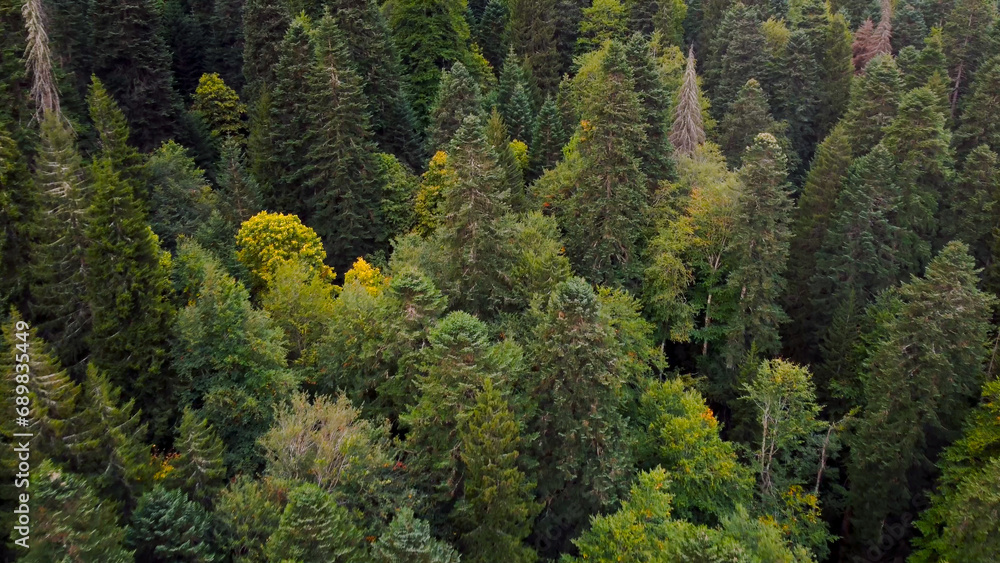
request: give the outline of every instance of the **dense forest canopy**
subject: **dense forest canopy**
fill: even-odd
[[[95,563],[223,563],[841,562],[1000,562],[1000,315],[1000,27],[996,0],[378,0],[0,0],[0,363],[3,398],[0,502],[4,561]]]

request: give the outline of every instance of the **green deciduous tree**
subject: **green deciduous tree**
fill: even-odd
[[[624,40],[627,30],[628,14],[624,5],[618,0],[595,0],[591,6],[583,8],[576,47],[578,53],[584,53],[601,47],[606,40]]]

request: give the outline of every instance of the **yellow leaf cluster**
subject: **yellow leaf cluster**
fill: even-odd
[[[281,263],[295,259],[306,265],[311,273],[318,273],[322,278],[333,279],[334,273],[332,269],[324,264],[326,254],[320,239],[314,230],[302,224],[297,215],[262,212],[244,222],[236,236],[237,248],[237,258],[250,272],[255,288],[260,289],[266,288],[271,282],[275,272]]]
[[[363,259],[359,257],[350,270],[345,275],[344,285],[355,283],[364,287],[370,296],[377,296],[388,284],[388,279],[381,273],[380,269],[372,266]]]

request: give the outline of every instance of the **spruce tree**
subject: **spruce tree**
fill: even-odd
[[[9,126],[0,120],[0,235],[0,264],[5,272],[24,272],[30,266],[32,241],[39,210],[39,197],[28,167],[28,160],[19,149],[16,141],[8,134]],[[4,276],[0,283],[0,304],[7,305],[24,301],[28,287],[28,276]]]
[[[151,0],[95,0],[91,7],[91,20],[94,27],[94,72],[107,86],[109,91],[119,102],[132,128],[132,140],[141,151],[150,150],[175,134],[179,100],[173,89],[173,79],[170,66],[170,52],[161,34],[160,23],[160,12]]]
[[[238,139],[229,139],[223,143],[220,156],[219,169],[216,173],[216,185],[217,207],[234,233],[238,226],[262,210],[260,186],[252,174],[247,170],[245,154],[242,145]]]
[[[170,286],[167,255],[161,250],[157,238],[145,220],[131,189],[111,167],[111,162],[106,159],[95,162],[92,171],[94,184],[92,200],[86,215],[86,234],[89,244],[84,254],[86,297],[92,317],[92,330],[89,337],[90,359],[95,367],[105,372],[112,383],[121,387],[129,397],[135,397],[156,434],[161,437],[170,414],[170,404],[162,399],[170,396],[171,389],[166,360],[166,335],[174,314],[169,298]]]
[[[223,463],[223,444],[214,430],[204,418],[187,408],[183,413],[174,444],[178,457],[173,461],[174,470],[168,475],[189,497],[205,506],[210,505],[215,496],[225,486],[226,469]]]
[[[695,151],[696,147],[705,142],[705,136],[700,99],[701,97],[696,75],[693,45],[688,54],[687,65],[682,86],[677,96],[677,101],[674,111],[674,118],[669,139],[675,150],[680,155],[690,155]]]
[[[512,145],[517,140],[512,140],[508,133],[508,129],[502,117],[494,108],[485,124],[484,133],[487,140],[494,150],[503,179],[501,189],[507,192],[507,203],[513,211],[518,212],[527,208],[524,177],[520,163]]]
[[[767,97],[756,79],[751,78],[740,90],[739,94],[729,107],[725,115],[719,124],[718,134],[720,147],[730,164],[735,167],[739,167],[743,153],[753,142],[759,133],[770,133],[781,141],[785,124],[775,121],[771,115]]]
[[[362,92],[367,102],[372,134],[382,151],[393,154],[412,166],[418,166],[421,154],[413,111],[404,90],[400,56],[390,34],[388,23],[375,0],[338,0],[327,4],[329,14],[338,28],[343,32],[346,49],[362,81]]]
[[[995,238],[993,230],[998,226],[996,210],[1000,193],[1000,169],[997,155],[988,145],[981,145],[973,149],[966,158],[959,173],[948,192],[941,220],[943,234],[966,243],[979,265],[989,264],[991,260],[990,248]]]
[[[787,180],[786,158],[773,135],[761,132],[747,150],[742,159],[743,164],[738,173],[740,184],[737,214],[733,233],[734,241],[735,266],[727,282],[733,292],[739,296],[736,311],[728,328],[730,332],[725,356],[730,366],[740,361],[746,349],[752,345],[762,353],[773,353],[781,349],[777,326],[787,319],[779,301],[785,288],[784,279],[791,235],[789,224],[792,205]]]
[[[209,21],[214,40],[208,53],[213,68],[227,84],[238,91],[242,91],[246,81],[243,74],[244,30],[243,14],[244,7],[247,3],[242,0],[219,0],[212,3],[212,10]]]
[[[1000,101],[1000,55],[985,62],[976,74],[971,85],[969,94],[963,102],[959,128],[956,134],[956,144],[960,152],[964,154],[981,144],[986,144],[992,147],[1000,148]]]
[[[124,114],[103,84],[96,76],[92,76],[88,98],[89,114],[98,137],[97,142],[101,157],[110,160],[112,170],[120,175],[123,180],[132,184],[135,195],[141,199],[148,199],[149,195],[145,185],[146,178],[143,170],[144,158],[129,142],[130,130]]]
[[[854,157],[862,156],[869,151],[881,140],[884,130],[895,118],[902,88],[900,71],[890,56],[880,56],[872,60],[866,68],[866,72],[852,82],[850,99],[844,118]]]
[[[40,193],[42,210],[33,259],[32,282],[33,309],[39,326],[65,366],[76,367],[85,354],[85,343],[90,325],[90,311],[85,299],[86,277],[83,259],[88,242],[85,236],[85,215],[88,204],[89,189],[72,130],[54,113],[47,113],[41,124],[41,147],[35,162],[35,181]]]
[[[970,80],[977,73],[981,63],[993,53],[989,30],[994,26],[998,16],[996,4],[982,0],[956,0],[945,17],[942,27],[943,44],[948,63],[952,85],[950,97],[951,107],[951,117],[955,116],[959,101],[968,91]]]
[[[775,118],[788,122],[788,138],[797,157],[794,168],[789,169],[794,178],[799,176],[801,163],[809,162],[818,138],[817,121],[821,100],[821,69],[813,55],[815,49],[812,34],[803,29],[795,29],[791,34],[782,54],[774,60],[776,79],[773,87],[774,95]]]
[[[274,82],[275,78],[274,72],[279,60],[279,48],[292,19],[284,3],[274,0],[246,0],[242,16],[243,32],[243,72],[245,83],[242,96],[250,104],[255,104],[268,86]]]
[[[606,40],[624,40],[627,29],[627,20],[628,16],[625,6],[618,0],[597,0],[588,7],[583,7],[576,48],[578,53],[582,54],[601,47]]]
[[[305,563],[359,563],[365,560],[364,539],[361,530],[353,523],[353,515],[336,503],[334,497],[313,484],[303,483],[288,493],[288,503],[283,512],[277,529],[267,541],[266,550],[268,560],[275,563],[291,559]]]
[[[531,88],[525,71],[522,67],[516,54],[512,48],[503,61],[496,92],[496,104],[502,117],[508,126],[510,134],[513,139],[518,139],[530,144],[531,125],[534,119],[534,104],[531,94]]]
[[[711,96],[712,104],[719,119],[726,109],[736,98],[741,87],[751,78],[763,79],[769,59],[769,50],[766,46],[766,40],[761,30],[762,19],[757,9],[737,2],[726,11],[717,33],[712,39],[708,54],[704,59],[706,87]]]
[[[85,479],[56,466],[51,461],[45,460],[34,470],[37,474],[37,483],[31,496],[37,515],[32,527],[32,536],[36,536],[20,560],[30,563],[39,563],[55,561],[77,561],[83,563],[128,563],[134,561],[133,552],[124,549],[123,542],[126,531],[119,524],[114,504],[109,504],[98,496]]]
[[[548,298],[539,308],[540,320],[533,333],[531,381],[528,385],[537,408],[529,423],[529,431],[538,435],[531,453],[539,463],[537,491],[539,498],[546,506],[535,525],[535,536],[548,539],[541,555],[563,551],[568,541],[577,535],[589,516],[611,505],[618,499],[628,475],[628,451],[621,411],[621,391],[627,377],[623,370],[624,351],[614,338],[597,296],[585,279],[573,278],[557,285]]]
[[[857,533],[864,539],[872,538],[887,522],[905,510],[914,491],[910,484],[927,477],[926,465],[949,435],[959,429],[971,399],[977,395],[984,380],[990,312],[996,298],[977,289],[978,278],[966,244],[954,242],[947,244],[928,266],[924,277],[912,281],[901,288],[902,307],[885,328],[885,336],[869,361],[869,374],[865,382],[866,404],[850,440],[851,452],[847,470],[851,485],[849,500]],[[884,455],[888,448],[895,453],[890,456]]]
[[[558,163],[562,156],[562,148],[566,137],[563,124],[554,99],[548,95],[535,120],[532,136],[529,171],[531,175],[536,177],[541,175],[544,171],[552,168]]]
[[[923,15],[916,2],[905,1],[893,12],[892,23],[893,41],[899,53],[908,46],[918,47],[922,44],[929,30]]]
[[[408,89],[419,129],[429,124],[429,116],[441,78],[441,70],[465,59],[468,52],[467,42],[471,33],[465,18],[465,3],[458,0],[449,0],[442,2],[434,2],[427,0],[392,0],[385,7],[394,42],[400,54],[404,75],[408,81]]]
[[[650,190],[654,192],[659,182],[673,179],[676,175],[671,157],[673,148],[668,139],[670,96],[653,56],[653,49],[648,40],[641,35],[635,33],[626,44],[626,55],[633,74],[634,87],[640,100],[641,111],[645,125],[646,143],[640,147],[639,156],[642,161],[642,169],[650,184]]]
[[[149,218],[150,226],[167,250],[173,250],[179,237],[191,237],[207,223],[215,207],[215,199],[204,173],[186,153],[185,149],[174,141],[168,141],[150,156],[144,169],[149,180],[150,192],[149,204],[152,211]]]
[[[126,546],[135,550],[135,555],[138,559],[152,563],[214,561],[216,555],[211,544],[211,517],[203,507],[188,499],[183,491],[166,489],[162,486],[157,486],[140,498],[131,517],[125,540]]]
[[[426,521],[414,517],[413,510],[409,508],[400,508],[385,532],[372,546],[372,555],[374,563],[395,563],[402,561],[417,563],[458,563],[461,557],[448,543],[435,538],[431,535],[430,526]]]
[[[472,33],[474,42],[482,49],[483,55],[493,68],[499,68],[502,64],[510,46],[510,10],[507,2],[503,0],[489,0],[486,4],[483,12],[473,27]]]
[[[427,131],[429,153],[442,149],[449,143],[468,116],[484,118],[483,102],[480,88],[467,69],[461,62],[456,62],[449,71],[443,73],[436,99],[430,111],[430,124]]]
[[[519,452],[522,448],[521,425],[492,379],[485,379],[481,390],[476,394],[475,405],[460,418],[459,440],[461,444],[461,457],[465,467],[464,497],[455,508],[454,516],[460,528],[465,530],[460,540],[466,560],[484,562],[498,560],[515,562],[531,562],[535,560],[534,552],[522,543],[531,530],[531,524],[541,507],[533,501],[533,485],[518,467]]]
[[[510,12],[511,44],[524,62],[524,66],[533,78],[540,90],[544,92],[551,92],[555,90],[563,74],[570,71],[571,62],[575,49],[578,28],[581,16],[581,7],[573,0],[509,0]]]
[[[817,138],[824,138],[842,116],[848,104],[853,73],[851,58],[851,33],[844,15],[839,13],[831,14],[827,4],[823,4],[822,40],[814,46],[814,55],[821,64],[820,83],[820,105],[816,117]]]

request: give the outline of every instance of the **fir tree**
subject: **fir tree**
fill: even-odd
[[[531,88],[525,71],[522,67],[516,54],[512,49],[507,55],[503,62],[496,91],[496,104],[502,117],[507,124],[512,138],[521,140],[530,143],[531,124],[533,123],[535,106],[531,94]]]
[[[142,155],[129,144],[130,131],[124,115],[101,81],[96,76],[92,76],[88,98],[89,114],[95,130],[98,135],[98,146],[102,157],[110,160],[112,170],[120,175],[123,180],[132,184],[135,195],[141,198],[149,198],[145,185],[145,176],[142,168],[144,163]]]
[[[461,62],[456,62],[449,71],[443,73],[437,96],[430,112],[430,123],[427,134],[430,153],[442,149],[449,143],[468,116],[485,117],[481,92],[479,86]]]
[[[0,235],[0,262],[5,272],[23,272],[30,266],[32,241],[40,203],[36,187],[33,182],[28,167],[28,160],[23,156],[14,139],[8,135],[8,125],[0,121]],[[28,287],[28,278],[24,276],[4,276],[0,283],[0,303],[6,304],[24,301]]]
[[[774,87],[775,118],[789,123],[787,135],[793,149],[798,158],[796,164],[808,162],[811,158],[817,139],[817,120],[820,101],[821,69],[812,53],[816,48],[810,33],[802,28],[792,31],[783,53],[774,61],[776,77]],[[789,170],[795,178],[801,173],[797,166]]]
[[[619,394],[626,378],[622,370],[623,351],[613,337],[596,295],[584,279],[573,278],[557,285],[538,313],[541,319],[534,331],[533,346],[530,355],[533,365],[530,388],[538,409],[530,421],[529,430],[539,435],[532,452],[539,464],[538,479],[538,496],[546,506],[535,526],[535,535],[549,539],[546,551],[559,553],[567,541],[578,533],[588,516],[615,502],[627,477],[628,453],[622,425]]]
[[[84,478],[65,471],[46,460],[34,470],[38,474],[36,490],[32,496],[37,515],[32,527],[32,535],[37,537],[20,560],[31,563],[39,563],[55,561],[77,561],[83,563],[128,563],[134,560],[133,553],[122,546],[126,530],[118,525],[115,505],[102,500],[95,493]]]
[[[41,124],[41,147],[35,163],[35,181],[41,193],[41,207],[45,212],[41,214],[32,272],[32,284],[33,308],[37,319],[45,319],[39,324],[48,341],[53,345],[62,363],[74,368],[85,354],[85,342],[90,324],[90,312],[85,300],[86,276],[83,258],[88,242],[85,236],[85,215],[88,204],[88,187],[72,130],[54,112],[45,115]]]
[[[413,111],[403,89],[403,79],[399,53],[392,41],[387,22],[375,0],[338,0],[328,4],[329,13],[337,27],[343,32],[346,49],[362,81],[362,93],[367,101],[371,131],[381,150],[395,155],[412,166],[418,166],[421,154]]]
[[[175,134],[179,100],[173,90],[173,80],[170,67],[169,50],[160,33],[160,12],[150,0],[96,0],[91,7],[91,16],[94,29],[94,73],[106,83],[111,94],[120,102],[132,128],[132,139],[140,150],[150,150]]]
[[[710,44],[709,55],[705,57],[705,78],[712,102],[720,118],[722,113],[736,98],[741,87],[751,78],[763,79],[769,59],[769,51],[766,47],[766,40],[761,30],[761,19],[759,11],[742,3],[737,3],[727,10],[717,33]]]
[[[848,472],[851,483],[850,500],[858,533],[865,539],[874,535],[889,518],[899,514],[906,506],[913,492],[910,487],[911,479],[926,477],[925,463],[935,455],[934,446],[960,427],[970,399],[976,396],[983,381],[990,313],[995,298],[976,289],[978,281],[971,256],[963,243],[948,243],[928,266],[925,276],[904,285],[900,291],[903,306],[885,329],[885,336],[870,359],[870,372],[865,384],[866,405],[850,442],[851,450]],[[884,456],[887,447],[896,454]],[[964,311],[961,315],[951,314],[957,310]]]
[[[280,45],[292,20],[284,3],[274,0],[246,0],[242,16],[243,36],[243,67],[242,71],[245,81],[243,97],[251,106],[257,103],[267,88],[275,82],[275,71],[279,61]]]
[[[554,99],[548,95],[536,118],[533,131],[531,136],[532,140],[530,155],[530,165],[529,169],[532,176],[539,176],[543,172],[554,167],[562,157],[562,147],[565,141],[565,134],[563,124]]]
[[[901,75],[893,59],[887,55],[874,58],[867,67],[865,73],[852,82],[850,99],[844,120],[852,148],[852,155],[856,157],[865,155],[881,140],[884,130],[895,118],[901,95]]]
[[[628,16],[624,5],[618,0],[595,0],[591,6],[583,8],[576,48],[578,53],[582,54],[601,47],[607,40],[624,40],[626,36]]]
[[[465,59],[468,52],[466,44],[471,33],[464,16],[465,3],[458,0],[448,0],[444,2],[431,2],[427,0],[393,0],[386,5],[388,22],[397,48],[400,53],[403,71],[408,80],[408,90],[419,127],[426,127],[441,77],[441,70]]]
[[[642,161],[642,169],[650,184],[651,191],[654,191],[660,181],[671,180],[676,176],[671,156],[673,148],[668,139],[669,129],[669,94],[658,69],[653,54],[652,46],[642,35],[634,34],[626,45],[626,55],[633,74],[634,87],[640,99],[641,111],[645,125],[646,143],[640,147],[639,156]]]
[[[455,507],[454,516],[462,529],[467,530],[460,539],[467,561],[492,561],[498,559],[514,562],[528,562],[536,560],[533,551],[521,543],[530,532],[531,524],[541,507],[533,502],[533,486],[519,468],[517,462],[521,448],[520,425],[492,379],[485,379],[481,390],[476,395],[475,406],[462,417],[459,432],[462,460],[465,466],[464,499]]]
[[[126,545],[135,550],[136,558],[153,563],[180,562],[202,563],[216,560],[211,543],[211,518],[203,507],[188,499],[183,492],[157,486],[141,497],[131,518],[126,537]]]
[[[260,188],[255,178],[247,169],[242,144],[236,139],[229,139],[223,143],[221,151],[219,169],[216,174],[216,184],[217,206],[227,223],[234,233],[238,226],[258,213],[262,208]]]
[[[486,4],[483,12],[473,27],[473,41],[482,48],[483,55],[493,68],[499,68],[502,64],[510,46],[510,10],[508,4],[505,0],[489,0]]]
[[[502,190],[507,192],[507,201],[511,209],[516,212],[523,210],[527,207],[526,202],[525,183],[521,166],[512,144],[520,141],[510,139],[506,124],[495,107],[485,125],[484,133],[488,142],[492,147],[497,157],[497,163],[503,176]]]
[[[905,1],[894,11],[892,21],[892,28],[894,40],[898,52],[909,46],[917,47],[923,44],[924,39],[929,31],[928,27],[921,11],[914,1]]]
[[[165,431],[170,405],[162,400],[171,393],[166,362],[166,334],[174,313],[169,298],[168,256],[160,248],[157,238],[144,219],[130,187],[122,181],[108,159],[94,163],[92,173],[94,181],[92,201],[86,215],[86,234],[89,244],[84,255],[86,297],[92,316],[92,330],[89,338],[90,360],[96,368],[106,372],[110,381],[124,390],[129,397],[136,397],[148,420],[153,422],[153,431],[160,435]]]
[[[303,483],[288,493],[288,503],[283,512],[277,529],[267,542],[266,550],[268,561],[277,562],[292,559],[306,563],[339,563],[364,561],[363,535],[352,520],[352,515],[344,508],[338,505],[332,496],[315,485]]]
[[[989,264],[991,260],[990,245],[995,239],[993,231],[998,225],[997,217],[1000,180],[1000,168],[997,155],[986,145],[981,145],[974,148],[966,158],[960,171],[947,194],[947,206],[943,212],[941,222],[943,234],[966,243],[979,265]]]
[[[209,18],[209,23],[214,40],[208,53],[213,70],[219,73],[224,82],[238,91],[243,91],[245,80],[243,73],[244,31],[243,10],[246,3],[242,0],[219,0],[212,3],[211,14]]]
[[[178,430],[178,436],[174,444],[178,456],[173,463],[174,469],[169,475],[189,497],[205,506],[209,505],[216,495],[225,486],[226,469],[223,463],[223,444],[207,421],[188,408],[184,410]]]
[[[951,116],[955,117],[960,97],[964,96],[968,89],[971,78],[975,76],[981,63],[994,52],[991,48],[989,31],[998,19],[997,6],[991,2],[980,0],[955,0],[944,20],[942,28],[943,45],[949,66],[949,73],[952,83],[950,98],[951,106]]]
[[[697,146],[705,142],[705,136],[700,99],[700,91],[695,70],[693,46],[689,51],[683,84],[677,96],[677,102],[674,112],[674,119],[669,138],[674,148],[679,155],[691,155]]]
[[[739,167],[743,153],[753,142],[759,133],[770,133],[781,141],[784,128],[783,124],[774,120],[770,113],[767,97],[757,80],[751,78],[740,90],[738,95],[719,124],[718,134],[720,147],[732,166]]]
[[[509,0],[511,35],[511,44],[524,63],[524,67],[530,74],[541,91],[550,93],[556,89],[563,72],[570,71],[570,62],[575,48],[579,23],[581,16],[581,7],[571,0],[568,7],[558,0]],[[568,14],[561,11],[565,8],[569,8]]]
[[[983,144],[1000,148],[1000,89],[1000,55],[985,62],[976,74],[970,87],[970,91],[963,103],[960,126],[956,134],[956,143],[960,152],[966,153],[978,145]]]
[[[58,118],[62,118],[58,89],[54,73],[48,33],[46,29],[46,21],[47,17],[42,3],[38,0],[32,0],[24,3],[22,10],[27,38],[24,56],[24,61],[28,71],[32,78],[31,87],[31,96],[35,102],[36,116],[40,118],[50,113]]]
[[[418,563],[458,563],[461,556],[447,543],[431,536],[429,524],[425,521],[414,517],[412,508],[400,508],[396,514],[386,531],[372,546],[372,558],[377,563],[395,563],[399,561]]]
[[[204,171],[196,167],[194,160],[187,155],[185,149],[173,141],[168,141],[149,157],[145,169],[149,182],[151,195],[149,201],[152,212],[149,219],[152,230],[163,241],[165,249],[174,250],[178,237],[185,236],[191,237],[207,222],[214,208],[214,196],[205,177]]]

